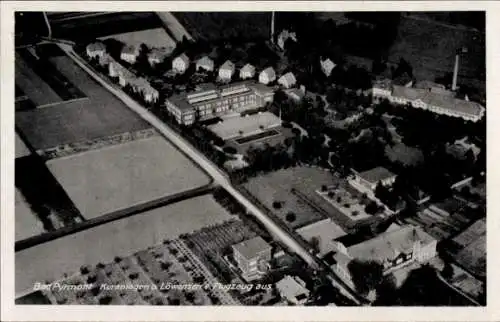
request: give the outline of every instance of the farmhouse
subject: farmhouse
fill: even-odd
[[[349,268],[349,264],[355,260],[363,262],[375,261],[383,265],[384,273],[386,274],[397,270],[411,263],[425,263],[436,256],[436,240],[418,227],[408,225],[395,230],[385,232],[374,238],[346,248],[342,243],[337,242],[337,251],[328,254],[326,260],[331,266],[334,271],[345,281],[352,286],[353,285]]]
[[[172,62],[172,66],[173,70],[177,73],[182,74],[188,69],[190,62],[190,61],[187,55],[183,53],[179,56],[175,58]]]
[[[255,75],[255,68],[254,66],[250,64],[246,64],[240,71],[240,78],[243,79],[253,78]]]
[[[278,79],[278,83],[282,86],[286,88],[290,88],[294,86],[296,83],[296,79],[293,73],[291,72],[289,72],[282,76]]]
[[[396,175],[391,172],[383,167],[377,167],[370,170],[358,173],[355,173],[355,182],[373,191],[374,191],[379,183],[383,185],[388,186],[392,185],[395,181]]]
[[[266,85],[276,80],[276,74],[273,68],[272,67],[268,67],[259,74],[259,82]]]
[[[401,105],[409,105],[413,107],[430,111],[438,114],[461,118],[468,121],[477,122],[485,115],[485,108],[477,103],[466,100],[457,99],[454,92],[446,90],[442,85],[436,86],[430,82],[424,83],[419,83],[413,87],[394,85],[389,79],[376,82],[373,86],[372,91],[373,99],[377,102],[383,99],[388,99],[390,102]]]
[[[261,84],[255,84],[251,81],[246,81],[217,87],[213,84],[205,84],[197,88],[194,92],[178,95],[174,95],[166,100],[166,108],[176,119],[178,123],[188,125],[195,122],[195,114],[201,120],[205,120],[226,114],[230,112],[239,112],[264,105],[268,102],[272,101],[274,93],[270,88]]]
[[[260,278],[265,272],[269,264],[268,264],[272,257],[271,256],[272,247],[262,239],[263,238],[259,236],[252,239],[244,241],[238,244],[232,246],[233,253],[233,257],[239,268],[242,272],[242,275],[247,282]]]
[[[196,62],[196,71],[204,70],[205,71],[213,71],[214,69],[214,61],[207,56],[204,56]]]
[[[230,81],[235,71],[235,65],[229,60],[227,60],[224,64],[220,66],[218,76],[219,74],[219,79],[222,81]]]
[[[285,299],[289,302],[296,305],[301,305],[306,303],[309,297],[310,292],[306,287],[305,282],[297,276],[293,277],[287,274],[285,277],[276,283],[276,287],[281,297]]]
[[[168,47],[164,47],[162,48],[153,48],[148,54],[148,61],[151,66],[153,66],[162,63],[166,57],[167,57],[172,53],[173,49],[173,48]]]
[[[327,77],[330,76],[330,75],[332,71],[336,66],[336,65],[333,61],[328,58],[324,60],[320,60],[321,69],[322,71]]]
[[[296,34],[294,32],[290,32],[287,30],[283,30],[278,36],[277,43],[279,47],[281,50],[285,50],[285,45],[287,40],[290,39],[294,41],[295,42],[297,42]]]
[[[126,45],[122,50],[120,55],[120,59],[131,64],[134,64],[139,54],[139,47],[131,45]]]
[[[106,46],[101,42],[95,42],[87,45],[86,50],[87,56],[91,58],[100,57],[102,57],[106,52]]]

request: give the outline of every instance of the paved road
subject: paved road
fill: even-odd
[[[172,13],[168,12],[156,12],[157,15],[163,23],[166,28],[171,31],[171,32],[175,38],[176,41],[182,41],[184,36],[189,40],[190,40],[194,39],[192,37],[177,19],[174,17]]]
[[[322,262],[310,253],[296,240],[291,236],[278,224],[271,219],[248,199],[235,188],[232,185],[228,177],[221,170],[183,138],[175,132],[153,114],[128,96],[117,86],[106,81],[99,75],[80,57],[73,51],[72,47],[64,44],[58,45],[83,69],[104,87],[120,99],[130,108],[151,124],[173,144],[182,151],[208,173],[214,180],[218,184],[222,187],[236,199],[240,203],[276,237],[284,243],[288,248],[299,256],[312,268],[316,270],[326,268]],[[335,285],[343,287],[344,292],[360,302],[359,296],[352,292],[351,288],[345,287],[345,283],[336,276],[328,276]]]

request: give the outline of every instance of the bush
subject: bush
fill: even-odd
[[[322,185],[321,187],[321,191],[324,192],[328,191],[327,190],[327,186],[326,185]]]
[[[138,278],[139,276],[139,274],[135,272],[136,273],[133,273],[129,274],[129,278],[132,280],[134,280]]]
[[[80,268],[80,272],[83,276],[84,275],[89,273],[89,270],[87,266],[81,266]]]
[[[292,128],[291,132],[295,135],[298,136],[302,135],[301,134],[301,131],[297,128]]]
[[[379,207],[376,202],[373,201],[371,202],[365,206],[365,212],[372,215],[376,214],[379,210]]]
[[[359,212],[357,211],[352,211],[352,216],[355,217],[359,215]]]
[[[282,207],[282,203],[279,201],[274,201],[272,205],[274,209],[281,209]]]
[[[282,122],[282,124],[281,124],[283,128],[291,128],[293,127],[291,123],[289,122]]]
[[[333,191],[329,191],[328,193],[328,197],[332,199],[335,197],[335,193]]]
[[[122,258],[118,256],[117,255],[114,259],[115,263],[120,263],[122,260]]]
[[[292,212],[290,212],[286,214],[286,219],[288,222],[292,222],[296,220],[296,215]]]
[[[110,296],[105,296],[100,299],[99,300],[99,304],[103,305],[107,305],[111,303],[112,299],[112,297]]]

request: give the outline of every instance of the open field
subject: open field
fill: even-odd
[[[271,112],[263,112],[256,114],[226,118],[221,122],[208,126],[209,130],[224,140],[228,140],[238,136],[246,136],[262,132],[261,128],[266,129],[276,127],[281,125],[281,120]]]
[[[148,48],[169,47],[175,47],[176,45],[175,41],[171,38],[163,28],[155,28],[151,29],[121,33],[115,34],[104,37],[98,38],[102,40],[111,38],[122,42],[128,45],[139,46],[144,43]]]
[[[309,189],[314,190],[319,188],[323,185],[331,185],[335,179],[331,174],[322,170],[316,168],[302,167],[296,167],[278,171],[253,178],[243,185],[252,194],[265,206],[285,222],[289,226],[294,229],[325,218],[325,216],[315,210],[298,198],[295,194],[291,193],[292,189],[302,190],[303,189]],[[291,212],[296,213],[296,220],[292,222],[286,221],[286,213]],[[273,201],[278,201],[282,203],[281,209],[273,209]]]
[[[23,240],[29,237],[35,236],[45,232],[42,222],[38,219],[36,214],[32,211],[30,207],[18,189],[16,189],[15,192],[15,241]]]
[[[15,58],[15,82],[17,87],[37,106],[59,102],[63,101],[62,100],[51,87],[36,74],[17,52]]]
[[[47,108],[16,112],[16,124],[33,147],[37,150],[49,149],[61,145],[100,138],[127,132],[132,132],[152,127],[131,111],[119,100],[95,82],[67,56],[58,56],[49,59],[65,77],[88,96],[90,100],[80,100],[63,103]]]
[[[100,216],[110,212],[126,208],[173,194],[193,189],[209,183],[209,178],[188,159],[178,151],[167,141],[159,136],[154,136],[83,153],[48,161],[47,166],[58,180],[84,217],[88,219]]]
[[[160,208],[102,225],[20,251],[15,253],[16,267],[16,294],[32,288],[34,282],[61,279],[64,273],[71,274],[79,270],[82,265],[94,265],[100,262],[105,263],[110,262],[116,256],[126,256],[160,243],[165,239],[175,238],[180,234],[192,232],[206,226],[223,222],[233,217],[209,195],[205,195]]]
[[[411,15],[402,17],[397,38],[389,53],[389,61],[398,63],[400,57],[404,58],[412,65],[415,77],[420,80],[433,80],[437,77],[442,77],[444,74],[453,72],[455,54],[456,50],[466,46],[468,53],[462,55],[460,61],[459,78],[458,80],[459,84],[477,80],[484,81],[485,73],[485,35],[471,29],[456,28],[437,23],[429,19],[424,20],[416,18]]]
[[[260,38],[269,38],[270,34],[270,28],[271,14],[268,12],[173,12],[173,14],[179,21],[195,39],[201,39],[209,41],[214,41],[222,39],[226,39],[235,37],[244,40]]]

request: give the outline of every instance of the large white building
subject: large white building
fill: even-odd
[[[477,122],[485,115],[485,108],[478,103],[456,98],[455,93],[447,90],[440,86],[436,86],[431,83],[427,82],[423,86],[423,82],[417,84],[413,87],[394,85],[388,80],[383,80],[375,83],[372,88],[371,93],[375,102],[379,102],[383,99],[388,99],[390,102],[401,105],[411,105],[412,107],[427,110],[439,114],[446,115],[452,117],[458,117],[468,121]]]
[[[187,55],[183,53],[177,57],[172,61],[172,69],[177,73],[181,74],[185,73],[188,68],[189,68],[190,60],[187,56]]]
[[[276,74],[273,68],[271,67],[269,67],[265,69],[259,74],[259,82],[266,85],[276,80]]]

